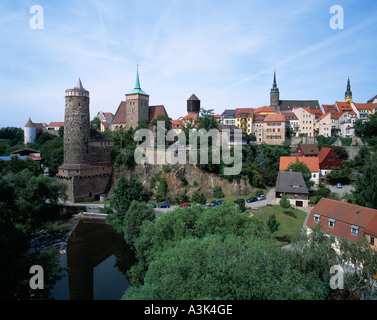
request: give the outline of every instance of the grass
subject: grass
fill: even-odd
[[[275,238],[277,246],[282,246],[286,245],[290,242],[294,242],[300,231],[304,222],[306,216],[306,212],[296,209],[284,209],[278,205],[274,206],[265,206],[261,207],[257,210],[251,210],[251,211],[255,217],[266,223],[268,219],[271,215],[275,214],[276,218],[280,223],[279,229],[273,235]],[[292,215],[284,213],[290,211]]]

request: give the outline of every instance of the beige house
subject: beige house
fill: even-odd
[[[314,135],[315,115],[311,113],[309,108],[305,108],[301,107],[303,108],[295,108],[294,107],[293,112],[296,116],[298,120],[299,131],[298,132],[303,135],[307,137],[313,137]]]
[[[327,113],[318,117],[315,121],[315,125],[314,129],[315,131],[315,135],[322,135],[326,137],[331,137],[332,121],[331,117],[331,113]]]
[[[268,114],[263,121],[262,130],[262,137],[264,138],[261,140],[267,144],[274,145],[279,145],[284,143],[285,141],[286,123],[286,119],[284,115],[280,114]]]

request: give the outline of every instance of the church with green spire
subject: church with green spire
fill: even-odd
[[[351,103],[353,101],[352,98],[352,93],[351,88],[350,79],[348,76],[347,88],[345,94],[345,102]]]
[[[110,128],[112,131],[122,129],[137,128],[139,124],[139,121],[145,120],[148,124],[159,115],[169,116],[168,115],[163,105],[153,106],[149,106],[149,100],[150,96],[141,88],[138,68],[137,67],[136,80],[134,89],[129,92],[125,94],[126,99],[120,104],[112,121]]]

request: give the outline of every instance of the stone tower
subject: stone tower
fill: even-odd
[[[187,111],[189,115],[194,114],[199,114],[201,106],[200,105],[200,101],[194,93],[187,101]]]
[[[348,76],[347,89],[345,93],[345,102],[350,102],[348,103],[352,102],[352,93],[351,89],[350,80]]]
[[[277,87],[276,78],[276,74],[274,71],[274,75],[273,86],[270,93],[270,104],[271,108],[277,112],[281,111],[280,110],[279,99],[279,90]]]
[[[65,92],[65,118],[64,141],[64,164],[84,164],[88,162],[89,158],[90,123],[89,104],[89,92],[83,88],[80,78],[77,85],[74,89],[67,89]]]
[[[126,94],[126,125],[127,129],[131,128],[131,127],[135,129],[137,127],[140,120],[149,120],[149,95],[142,90],[140,84],[138,69],[137,68],[137,73],[135,87],[132,91]]]

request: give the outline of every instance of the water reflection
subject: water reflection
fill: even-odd
[[[60,283],[55,286],[55,299],[88,300],[94,300],[120,299],[129,285],[126,275],[127,270],[134,264],[134,254],[124,240],[123,236],[115,232],[112,227],[102,221],[80,220],[70,237],[67,244],[67,254],[61,257],[61,264],[68,266],[68,276]]]

